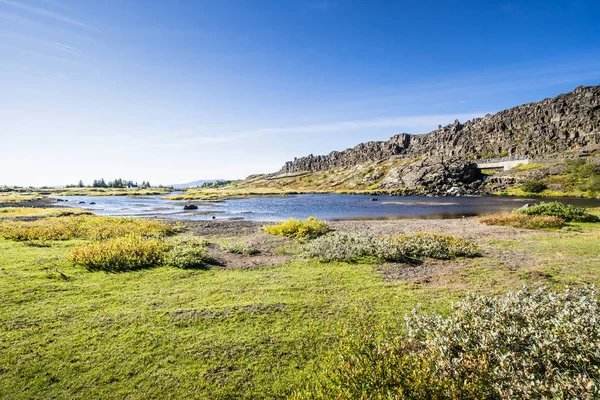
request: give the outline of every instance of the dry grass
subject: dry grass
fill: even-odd
[[[291,218],[289,220],[273,225],[264,227],[265,232],[273,235],[299,239],[312,239],[323,235],[329,232],[330,229],[326,222],[317,220],[317,217],[310,217],[305,220],[299,220]]]
[[[34,241],[65,240],[77,238],[100,240],[132,234],[140,236],[161,236],[174,234],[179,230],[175,227],[158,221],[128,218],[122,218],[91,216],[68,216],[66,217],[46,218],[33,221],[0,221],[0,237],[7,239],[21,241]]]
[[[32,201],[42,199],[44,196],[34,192],[30,193],[23,193],[25,194],[9,192],[8,193],[0,192],[0,203],[12,203]]]
[[[478,218],[479,222],[486,225],[505,226],[527,229],[555,229],[564,226],[565,221],[559,217],[551,216],[531,216],[520,214],[501,214],[497,215],[490,215]]]
[[[171,248],[164,240],[153,238],[146,238],[133,234],[122,237],[118,237],[106,240],[89,243],[79,247],[74,248],[71,252],[69,257],[70,261],[77,265],[85,266],[89,271],[121,272],[156,266],[163,264],[166,255]]]
[[[47,208],[25,207],[8,207],[4,208],[0,208],[0,219],[4,218],[27,217],[54,217],[76,215],[91,215],[89,211],[77,208],[65,208],[59,207]]]

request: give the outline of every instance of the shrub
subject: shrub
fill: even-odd
[[[189,269],[194,268],[204,268],[216,261],[207,253],[206,247],[208,243],[206,240],[191,236],[185,236],[187,237],[176,238],[170,241],[171,248],[165,258],[164,263],[179,268]]]
[[[600,392],[600,302],[593,286],[576,290],[567,289],[556,294],[545,289],[533,290],[527,289],[498,298],[471,295],[456,305],[453,313],[448,318],[435,315],[419,315],[415,312],[405,318],[405,332],[397,335],[396,330],[366,326],[357,332],[344,332],[341,336],[339,347],[326,357],[321,376],[294,397],[298,399],[430,399],[434,398],[471,399],[597,398]]]
[[[382,247],[391,244],[391,241],[387,241],[375,236],[358,232],[353,233],[339,232],[320,237],[310,242],[303,247],[303,252],[305,256],[324,262],[339,261],[355,261],[360,258],[369,257],[377,257],[377,253],[381,256],[384,252]],[[394,250],[390,250],[386,253],[392,254]]]
[[[72,250],[70,254],[70,261],[77,265],[81,265],[92,271],[121,272],[156,266],[162,264],[165,256],[171,247],[163,240],[154,238],[146,238],[132,234],[131,235],[94,242],[77,247]]]
[[[303,252],[307,256],[324,262],[337,261],[355,261],[361,258],[371,257],[383,261],[406,261],[412,258],[424,258],[447,259],[458,257],[474,257],[479,255],[479,249],[475,244],[450,235],[422,232],[411,234],[406,234],[393,237],[380,237],[364,233],[351,233],[338,232],[318,238],[304,246]]]
[[[435,233],[419,232],[414,234],[399,235],[395,238],[401,246],[401,251],[406,255],[410,257],[422,257],[440,259],[448,259],[458,257],[475,257],[480,254],[479,249],[475,244],[454,236]]]
[[[175,233],[178,228],[158,221],[139,219],[92,216],[71,216],[41,219],[32,221],[0,221],[0,237],[19,241],[44,240],[66,240],[76,238],[91,239],[98,240],[123,236],[134,234],[140,236],[163,236]]]
[[[537,181],[530,181],[525,183],[520,187],[526,192],[533,193],[539,193],[548,188],[547,187],[543,182]]]
[[[256,249],[253,245],[249,244],[233,243],[225,243],[220,246],[223,251],[234,254],[241,254],[249,256],[255,255],[259,253],[258,249]]]
[[[479,222],[487,225],[506,226],[527,229],[544,229],[559,228],[563,226],[565,222],[562,218],[551,216],[531,216],[520,214],[502,214],[500,215],[491,215],[480,217]]]
[[[273,225],[264,227],[264,230],[268,233],[273,235],[301,239],[313,239],[329,232],[330,230],[326,222],[318,220],[316,217],[310,217],[305,220],[299,220],[291,218],[289,220]]]
[[[561,218],[567,222],[573,221],[578,222],[596,222],[600,221],[599,217],[589,213],[585,208],[568,205],[558,202],[543,202],[539,204],[525,209],[518,210],[518,212],[526,215],[535,216],[545,215],[546,216],[553,216]]]

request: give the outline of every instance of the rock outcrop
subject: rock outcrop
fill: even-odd
[[[390,140],[381,142],[368,142],[340,152],[335,151],[327,155],[302,157],[286,163],[278,174],[324,171],[337,168],[346,168],[365,162],[382,160],[395,156],[410,158],[414,157],[455,158],[466,160],[506,156],[523,156],[536,157],[563,152],[600,149],[600,86],[585,87],[581,86],[569,93],[550,99],[523,105],[462,123],[458,121],[426,134],[401,134],[393,136]]]
[[[445,160],[441,158],[426,158],[413,163],[392,168],[379,185],[380,189],[386,189],[403,188],[411,190],[423,190],[429,193],[444,193],[454,187],[472,183],[482,179],[480,171],[470,162],[460,159],[455,159]]]

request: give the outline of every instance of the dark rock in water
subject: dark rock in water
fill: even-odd
[[[62,202],[67,201],[59,198],[58,198],[55,200],[58,202]]]
[[[88,203],[91,205],[95,205],[97,203],[93,202]]]
[[[198,208],[198,206],[193,204],[188,204],[184,205],[183,209],[186,210],[197,210]]]
[[[81,201],[77,204],[85,204],[85,201]]]
[[[217,218],[214,216],[212,216],[213,221],[215,219]]]
[[[376,198],[370,198],[370,201],[378,201],[378,199]]]

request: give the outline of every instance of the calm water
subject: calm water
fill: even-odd
[[[280,196],[265,196],[217,202],[203,201],[183,201],[161,200],[161,196],[69,196],[60,198],[69,201],[61,204],[67,206],[84,208],[96,214],[103,215],[133,216],[199,220],[236,218],[241,219],[267,221],[284,220],[291,217],[298,218],[305,218],[312,215],[324,220],[353,219],[447,218],[459,218],[491,213],[508,212],[525,204],[538,201],[532,198],[470,197],[408,197],[320,194],[308,195]],[[578,199],[561,199],[562,202],[588,207],[600,207],[600,200]],[[198,210],[183,211],[183,204],[198,204]],[[370,199],[376,198],[377,202]]]

